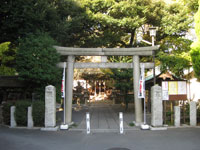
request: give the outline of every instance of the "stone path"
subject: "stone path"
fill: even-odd
[[[119,112],[123,112],[124,126],[125,133],[127,131],[135,130],[139,130],[139,127],[130,126],[129,124],[132,124],[135,119],[134,112],[133,104],[129,104],[129,107],[127,111],[125,111],[125,106],[120,105],[122,104],[118,104],[112,105],[112,101],[106,100],[108,101],[98,101],[91,103],[90,104],[90,105],[78,107],[77,105],[73,105],[73,108],[72,119],[75,124],[70,130],[81,131],[86,131],[86,112],[90,112],[91,131],[94,132],[119,132]],[[63,112],[57,112],[57,125],[61,124],[63,120]],[[150,114],[147,114],[147,123],[150,124]]]
[[[129,105],[129,109],[125,112],[125,108],[118,104],[119,105],[114,105],[110,103],[112,102],[94,102],[96,103],[91,103],[90,105],[84,113],[88,112],[90,113],[91,131],[102,132],[110,132],[114,131],[118,132],[119,130],[119,112],[123,112],[124,122],[124,129],[127,130],[139,130],[137,129],[139,128],[130,126],[129,124],[133,122],[134,118],[133,108],[134,107]],[[85,131],[86,129],[86,121],[85,114],[80,123],[79,122],[77,127],[74,127],[70,130],[81,130]]]

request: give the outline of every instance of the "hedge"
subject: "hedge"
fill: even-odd
[[[34,101],[32,104],[33,110],[32,108],[32,112],[33,118],[34,126],[44,126],[44,122],[45,108],[45,102],[43,101]]]
[[[28,107],[31,106],[31,101],[23,100],[19,100],[21,101],[16,101],[16,105],[15,103],[16,109],[15,114],[16,122],[18,126],[27,126],[27,117]]]

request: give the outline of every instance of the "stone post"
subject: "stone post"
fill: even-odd
[[[15,106],[11,106],[10,111],[10,127],[13,128],[17,126],[15,118],[15,113],[16,107]]]
[[[54,128],[56,125],[56,90],[54,86],[50,85],[48,86],[46,86],[45,91],[45,128]]]
[[[190,104],[190,125],[192,126],[196,126],[197,124],[197,109],[196,102],[195,101],[191,101]]]
[[[152,113],[151,118],[151,125],[155,127],[157,126],[158,127],[163,125],[163,112],[162,97],[162,88],[160,86],[156,85],[152,87],[151,90],[151,108],[152,112],[150,113]]]
[[[33,122],[32,111],[32,106],[28,107],[27,120],[28,120],[27,123],[27,127],[29,128],[33,128],[34,124]]]
[[[177,127],[181,126],[180,125],[180,106],[174,106],[174,117],[175,117],[174,121],[174,125]]]
[[[67,121],[63,123],[65,124],[69,124],[68,125],[72,123],[72,107],[73,91],[73,84],[74,68],[74,60],[75,60],[74,56],[68,56],[67,65],[68,66],[66,76],[67,74],[66,85],[66,99],[65,106],[66,104],[65,109],[66,109],[65,112],[65,118],[66,116],[65,121]]]
[[[143,118],[142,113],[142,102],[140,98],[138,98],[138,90],[139,86],[140,70],[140,65],[139,56],[133,56],[133,76],[134,82],[133,80],[134,90],[134,94],[135,110],[135,125],[138,126],[142,123],[143,119],[141,118]]]

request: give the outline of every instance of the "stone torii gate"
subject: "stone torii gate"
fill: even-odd
[[[138,98],[138,92],[140,73],[140,56],[149,56],[153,55],[155,50],[158,50],[159,46],[146,47],[128,48],[78,48],[66,47],[54,46],[58,53],[63,56],[67,56],[67,63],[66,76],[67,74],[66,83],[66,89],[65,107],[66,109],[65,114],[65,118],[66,124],[71,124],[72,122],[72,109],[73,87],[73,82],[74,68],[128,68],[133,68],[133,77],[134,92],[135,114],[135,121],[136,125],[140,125],[143,121],[142,108],[142,102],[140,98]],[[106,58],[106,56],[133,56],[133,62],[131,63],[109,63],[108,64],[107,59],[104,59],[104,61],[100,63],[85,63],[75,62],[75,56],[102,56]],[[154,68],[154,63],[144,63],[145,68]],[[58,64],[59,67],[63,68],[63,62]]]

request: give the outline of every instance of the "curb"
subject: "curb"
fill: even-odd
[[[8,125],[0,124],[0,127],[3,127],[13,129],[22,129],[33,130],[50,131],[59,131],[59,127],[52,128],[38,127],[29,128],[27,127],[11,127]],[[151,125],[150,130],[153,131],[160,131],[158,130],[162,131],[170,129],[179,129],[196,128],[200,128],[200,126],[195,126],[184,125],[177,127],[173,126],[163,127],[152,127]],[[117,129],[91,129],[91,132],[94,133],[117,133],[120,131]],[[124,131],[125,133],[130,132],[137,131],[141,131],[141,129],[139,128],[126,129],[125,127]],[[86,129],[79,129],[73,128],[69,128],[68,131],[72,131],[73,133],[73,131],[86,132]]]

